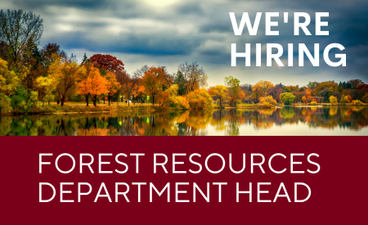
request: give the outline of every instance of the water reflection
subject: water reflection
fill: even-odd
[[[134,115],[85,114],[9,117],[0,117],[0,135],[4,136],[8,135],[13,136],[187,136],[210,135],[229,135],[233,136],[250,134],[263,131],[277,129],[277,135],[283,135],[283,131],[297,127],[302,130],[303,134],[313,134],[313,128],[334,130],[343,129],[356,135],[368,135],[368,107],[338,107],[301,107],[299,108],[287,107],[275,109],[262,109],[258,110],[250,109],[237,109],[206,112],[172,112],[164,114]]]

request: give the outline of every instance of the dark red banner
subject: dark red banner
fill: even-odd
[[[2,149],[1,164],[1,203],[2,213],[1,224],[107,224],[111,223],[130,224],[302,224],[362,224],[365,220],[367,195],[367,161],[368,153],[364,147],[367,137],[143,137],[118,137],[114,138],[96,137],[63,138],[57,137],[1,137]]]

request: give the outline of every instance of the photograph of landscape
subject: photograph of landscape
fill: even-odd
[[[0,5],[0,136],[247,136],[251,135],[330,136],[368,136],[368,62],[367,15],[368,1],[358,1],[362,8],[344,1],[311,1],[294,4],[292,0],[260,1],[191,1],[166,0],[152,1],[79,1],[3,0]],[[254,17],[257,12],[287,12],[304,11],[312,14],[316,11],[330,11],[328,21],[329,36],[304,35],[294,36],[292,30],[293,24],[279,22],[280,36],[264,36],[264,20],[260,22],[259,34],[255,36],[235,36],[228,13],[233,12],[240,16],[245,10]],[[237,66],[231,66],[231,43],[238,43],[238,51],[244,51],[244,42],[253,44],[277,42],[286,47],[290,43],[294,44],[294,66],[280,67],[274,63],[271,67],[266,66],[266,56],[262,53],[262,66],[245,66],[244,59],[237,58]],[[316,42],[321,45],[321,61],[318,67],[312,65],[308,57],[304,57],[304,66],[298,66],[298,43],[305,43],[311,50]],[[336,61],[340,52],[346,54],[346,66],[331,67],[322,61],[323,48],[331,43],[342,43],[346,48],[342,51],[336,50],[329,53],[332,61]],[[283,62],[289,60],[286,53],[280,58]],[[310,30],[314,30],[313,17]]]

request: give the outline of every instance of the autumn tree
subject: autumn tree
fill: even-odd
[[[213,101],[211,97],[205,89],[198,89],[194,91],[189,93],[187,96],[188,104],[189,102],[190,109],[195,110],[211,109],[213,108],[212,101]]]
[[[106,78],[107,83],[106,84],[108,99],[109,106],[111,104],[111,100],[112,96],[120,90],[121,86],[119,82],[117,81],[116,76],[113,72],[109,71],[108,71],[105,78]]]
[[[99,69],[94,67],[92,63],[86,63],[85,65],[81,66],[79,72],[78,70],[77,79],[77,86],[78,90],[77,93],[86,96],[86,101],[87,107],[89,102],[88,103],[89,96],[91,96],[93,100],[93,105],[96,106],[97,98],[98,95],[104,94],[108,92],[107,86],[107,82],[106,78],[102,77],[100,74]]]
[[[126,96],[126,98],[128,101],[128,106],[130,105],[129,100],[131,100],[134,95],[135,92],[137,92],[137,88],[139,88],[139,79],[134,77],[132,78],[129,74],[125,73],[125,76],[122,77],[121,82],[121,89],[122,93]]]
[[[307,100],[307,98],[308,97],[304,96],[302,98],[303,103],[305,104]]]
[[[19,77],[18,77],[14,71],[10,71],[8,68],[8,63],[0,58],[0,114],[6,112],[10,112],[11,109],[10,102],[11,101],[10,96],[14,94],[14,92],[19,85],[20,81]]]
[[[180,64],[178,70],[178,75],[183,77],[185,81],[185,84],[183,85],[179,82],[178,84],[180,89],[184,89],[185,86],[185,92],[186,94],[190,92],[207,86],[207,77],[202,67],[200,67],[198,63],[195,62],[190,64],[186,63],[184,64]]]
[[[230,105],[236,107],[236,103],[241,99],[245,97],[245,95],[244,91],[241,90],[239,85],[240,83],[240,81],[238,79],[231,76],[227,77],[225,77],[225,85],[226,85],[228,90],[227,94],[229,103]]]
[[[145,88],[145,93],[152,98],[153,105],[155,102],[155,98],[159,96],[158,95],[172,84],[172,80],[169,78],[167,73],[164,68],[165,67],[151,67],[150,69],[145,72],[143,77],[141,79],[141,83]]]
[[[260,97],[262,97],[266,96],[268,91],[275,86],[270,82],[268,81],[261,81],[257,83],[252,87],[253,94],[252,92],[252,95],[253,99],[257,102],[258,102]]]
[[[60,100],[61,106],[63,106],[67,97],[73,94],[75,88],[77,72],[79,72],[79,67],[77,63],[70,60],[62,60],[60,56],[56,56],[55,61],[50,65],[49,70],[49,76],[48,76],[52,81],[53,86],[56,90],[56,94],[59,100]]]
[[[44,95],[43,95],[42,99],[39,95],[39,99],[41,99],[44,101],[48,102],[48,105],[50,105],[50,102],[54,100],[54,96],[52,92],[53,92],[54,81],[51,77],[45,77],[41,76],[36,79],[37,87],[39,88],[37,89],[40,94],[40,90],[43,90]]]
[[[118,71],[123,71],[124,69],[124,65],[122,61],[113,56],[109,55],[96,54],[91,57],[90,56],[90,61],[94,66],[95,67],[99,69],[99,70],[104,69],[107,71],[117,72]]]
[[[7,47],[7,53],[1,53],[1,55],[6,54],[7,58],[6,58],[9,63],[9,69],[12,70],[15,68],[19,69],[23,67],[30,57],[32,49],[35,47],[40,39],[43,32],[43,21],[40,17],[36,15],[31,12],[25,12],[22,10],[0,10],[0,42],[4,43]]]
[[[362,80],[358,79],[351,79],[353,80],[349,80],[347,83],[351,85],[351,88],[355,89],[360,85],[364,84],[364,82]]]
[[[228,91],[227,87],[226,87],[222,85],[216,85],[215,87],[211,87],[208,91],[208,92],[213,99],[216,100],[218,99],[220,103],[220,108],[222,108],[222,102],[226,99],[227,95],[227,91]]]
[[[62,60],[67,60],[68,58],[66,53],[62,50],[61,49],[60,45],[59,45],[55,43],[49,43],[43,47],[40,52],[41,58],[42,58],[42,62],[45,67],[49,67],[55,60],[55,59],[54,55],[58,55]]]
[[[139,102],[142,102],[142,99],[144,99],[146,95],[145,94],[145,87],[141,85],[138,85],[138,89],[134,92],[134,98],[137,98]]]
[[[284,92],[284,87],[285,87],[281,82],[280,84],[276,84],[274,87],[270,87],[267,91],[267,95],[269,95],[273,97],[273,98],[279,102],[280,102],[279,95],[280,97],[280,94]]]
[[[331,95],[329,98],[330,103],[334,104],[338,102],[337,98],[335,96]]]

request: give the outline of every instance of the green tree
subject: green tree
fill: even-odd
[[[238,100],[242,99],[245,97],[245,93],[240,88],[240,82],[238,79],[231,76],[227,77],[225,77],[225,85],[227,86],[228,92],[227,91],[228,96],[228,100],[231,106],[237,107],[236,106],[236,102],[237,104]]]
[[[280,99],[283,104],[287,105],[291,105],[293,102],[295,98],[295,95],[291,93],[286,92],[281,94],[280,95]]]

